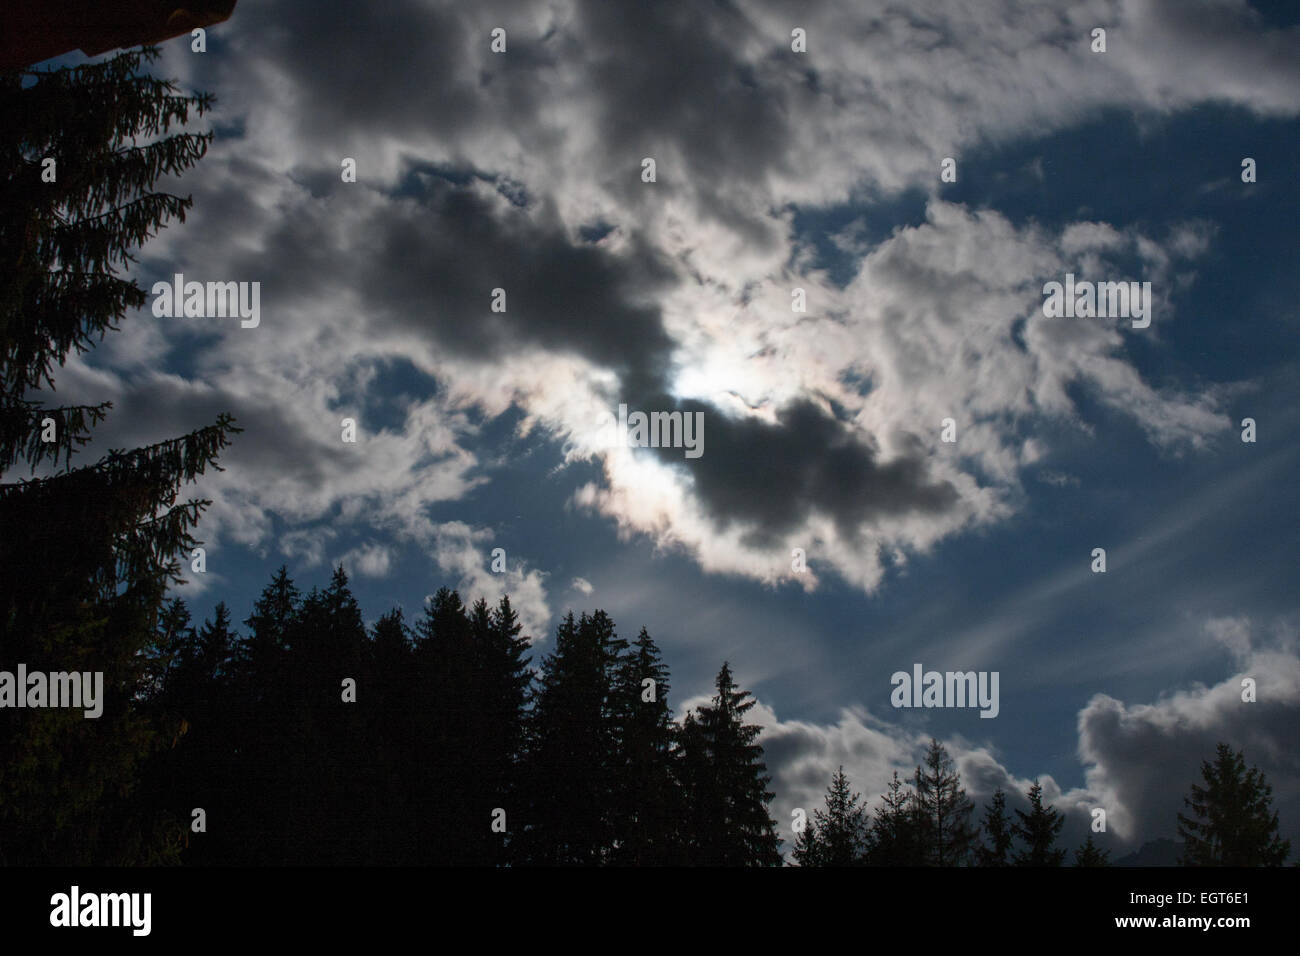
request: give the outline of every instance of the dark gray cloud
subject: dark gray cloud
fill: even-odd
[[[241,6],[234,19],[248,55],[270,62],[297,81],[296,96],[299,108],[285,118],[302,136],[359,142],[365,134],[437,127],[452,135],[481,120],[482,99],[470,65],[470,39],[464,17],[458,10],[409,0],[381,4],[353,3],[342,5],[291,2]]]
[[[589,75],[604,99],[599,122],[603,138],[638,164],[642,156],[682,155],[687,168],[665,171],[664,180],[757,183],[769,171],[789,172],[790,141],[794,133],[794,112],[807,106],[812,95],[798,79],[797,57],[788,47],[773,45],[771,54],[755,64],[744,59],[746,46],[767,43],[737,5],[615,4],[591,0],[580,5],[585,41],[591,45]],[[627,192],[636,195],[635,184]]]
[[[651,297],[675,283],[675,271],[663,256],[633,236],[629,253],[616,255],[589,243],[573,241],[553,209],[546,206],[526,209],[492,200],[470,186],[459,186],[429,175],[415,187],[415,204],[382,210],[364,226],[367,255],[358,287],[369,291],[378,326],[414,329],[431,336],[439,346],[478,361],[534,348],[582,356],[595,365],[618,372],[625,389],[638,390],[660,387],[671,365],[674,344]],[[493,289],[506,290],[506,312],[491,311]]]
[[[1079,755],[1089,766],[1088,787],[1107,799],[1102,804],[1122,808],[1127,818],[1120,823],[1145,836],[1175,836],[1177,813],[1187,811],[1182,802],[1192,783],[1202,784],[1201,761],[1213,761],[1218,742],[1244,752],[1247,766],[1259,766],[1269,780],[1284,837],[1300,835],[1300,757],[1293,743],[1300,737],[1300,672],[1291,641],[1273,650],[1247,649],[1239,655],[1240,672],[1212,688],[1196,687],[1169,695],[1151,705],[1128,705],[1105,694],[1096,695],[1079,714]],[[1241,679],[1248,676],[1258,682],[1257,701],[1243,702]],[[1248,621],[1241,640],[1247,641]]]
[[[816,515],[830,517],[844,540],[858,541],[864,524],[881,517],[912,512],[936,514],[957,506],[961,497],[948,481],[931,479],[923,453],[887,462],[817,403],[803,398],[778,410],[775,424],[755,417],[733,418],[704,403],[688,401],[678,406],[687,413],[704,413],[704,455],[684,462],[680,449],[657,449],[660,458],[688,469],[695,493],[722,529],[736,521],[746,527],[746,545],[769,547]],[[653,409],[672,408],[666,395],[644,406]]]

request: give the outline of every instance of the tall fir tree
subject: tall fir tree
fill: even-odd
[[[233,666],[235,677],[234,705],[246,718],[241,725],[249,731],[241,746],[244,786],[241,792],[240,819],[245,825],[240,844],[241,859],[252,865],[283,865],[297,860],[288,847],[302,839],[294,809],[301,783],[292,776],[302,765],[304,740],[295,739],[295,733],[309,726],[303,715],[309,703],[300,695],[307,691],[290,666],[291,642],[298,629],[303,597],[282,564],[261,592],[244,622],[246,638],[238,645]]]
[[[1290,842],[1278,836],[1278,814],[1272,810],[1272,788],[1259,768],[1247,769],[1243,752],[1233,750],[1228,744],[1219,742],[1213,763],[1204,760],[1201,769],[1204,786],[1194,783],[1184,802],[1191,814],[1178,813],[1178,833],[1184,844],[1180,864],[1186,866],[1282,866],[1290,852]]]
[[[1016,809],[1017,822],[1013,823],[1013,832],[1022,841],[1024,848],[1013,856],[1015,865],[1032,867],[1047,866],[1062,866],[1066,853],[1065,848],[1055,848],[1055,842],[1064,822],[1064,816],[1050,805],[1044,806],[1042,799],[1042,786],[1036,779],[1027,793],[1031,809],[1029,813]]]
[[[205,621],[198,634],[199,665],[202,683],[212,688],[224,683],[231,675],[231,667],[236,646],[239,640],[238,635],[231,629],[231,618],[228,606],[222,601],[215,606],[213,617],[210,621]]]
[[[816,809],[804,832],[802,840],[797,840],[794,856],[800,866],[828,866],[839,867],[861,865],[867,858],[869,847],[870,822],[868,812],[859,795],[852,792],[842,764],[834,775],[825,795],[825,809]]]
[[[523,858],[530,863],[557,865],[606,863],[615,844],[612,826],[617,750],[615,670],[626,642],[619,639],[606,612],[598,610],[575,621],[571,611],[557,628],[554,652],[543,659],[533,710],[530,716],[526,822],[520,845]]]
[[[675,743],[671,710],[669,706],[669,672],[653,639],[643,626],[628,652],[615,665],[613,713],[617,750],[611,824],[617,842],[609,862],[621,865],[667,865],[678,859],[677,823],[681,815],[675,776]]]
[[[938,866],[959,866],[968,864],[977,837],[970,821],[974,806],[961,786],[960,776],[945,748],[937,740],[932,738],[922,767],[917,768],[914,779],[916,816],[923,865]]]
[[[523,626],[507,595],[503,595],[491,613],[484,646],[481,654],[485,707],[492,724],[492,744],[494,756],[494,789],[505,797],[513,794],[517,768],[524,737],[524,724],[533,676],[530,666],[530,638],[521,635]]]
[[[54,387],[53,372],[73,352],[83,352],[145,302],[144,289],[121,275],[145,241],[170,219],[183,219],[190,200],[150,190],[159,176],[180,174],[201,158],[212,135],[170,132],[210,106],[209,97],[179,95],[175,85],[143,74],[139,65],[158,51],[146,50],[83,66],[0,74],[0,341],[0,526],[0,665],[24,663],[32,670],[79,670],[103,673],[104,713],[92,722],[61,709],[0,710],[0,751],[22,774],[0,772],[0,832],[6,833],[2,862],[79,865],[175,859],[180,847],[175,831],[146,823],[110,824],[138,782],[144,760],[172,736],[146,710],[149,685],[160,669],[156,628],[167,585],[180,580],[180,560],[198,544],[192,534],[206,501],[176,502],[181,488],[206,472],[237,430],[228,415],[193,433],[130,451],[112,450],[95,464],[73,468],[72,459],[111,405],[48,407],[39,394]],[[14,481],[8,473],[18,465],[45,472],[29,481]]]
[[[300,608],[302,596],[290,577],[286,566],[281,565],[274,574],[270,583],[264,587],[245,622],[247,637],[237,651],[236,666],[250,675],[250,682],[255,700],[264,700],[277,684],[284,657],[289,648],[289,638]]]
[[[872,821],[871,838],[867,861],[870,865],[894,867],[924,865],[924,859],[919,835],[920,827],[915,796],[895,771]]]
[[[1013,834],[1011,822],[1006,812],[1006,793],[999,788],[995,791],[990,803],[986,806],[982,827],[983,841],[976,846],[976,861],[979,866],[990,867],[1005,867],[1011,865],[1010,856],[1013,840]]]
[[[728,662],[724,662],[716,680],[716,693],[709,705],[703,706],[683,734],[683,747],[690,755],[691,778],[687,780],[686,798],[690,805],[689,842],[694,864],[722,866],[778,866],[782,863],[775,823],[767,809],[774,795],[766,789],[771,779],[763,762],[763,747],[757,742],[762,728],[744,722],[744,715],[757,703],[748,692],[736,688]]]
[[[313,719],[319,762],[315,771],[323,778],[318,799],[319,816],[325,820],[316,846],[324,863],[356,865],[363,862],[372,822],[365,812],[373,785],[368,773],[369,755],[364,741],[367,707],[371,703],[364,664],[369,652],[369,641],[359,606],[352,592],[345,569],[339,564],[315,606],[309,598],[303,620],[314,633],[307,633],[306,640],[314,644],[311,658],[317,669],[318,686],[312,689],[319,708]],[[349,693],[344,682],[350,682],[353,693]]]
[[[151,703],[157,703],[181,666],[181,655],[196,643],[188,607],[182,598],[173,598],[162,606],[158,615],[154,641],[145,651],[148,667],[144,681],[142,696]]]
[[[507,862],[508,834],[490,829],[491,814],[504,810],[508,824],[515,805],[515,758],[520,743],[530,675],[527,669],[527,640],[518,637],[521,627],[507,597],[493,610],[481,596],[468,611],[468,632],[470,639],[470,671],[465,687],[468,709],[460,714],[457,726],[462,739],[459,792],[465,802],[465,814],[475,823],[465,830],[456,856],[460,861],[479,864]]]
[[[373,822],[373,837],[367,850],[367,863],[381,865],[408,865],[420,862],[411,851],[412,833],[420,824],[408,783],[407,768],[412,767],[416,756],[412,730],[416,696],[411,678],[413,648],[410,629],[400,608],[394,608],[379,618],[372,628],[370,673],[366,682],[367,754],[372,767],[373,790],[366,813]]]
[[[822,866],[823,852],[818,837],[815,821],[805,818],[802,829],[796,832],[792,854],[793,862],[800,867],[817,867]]]

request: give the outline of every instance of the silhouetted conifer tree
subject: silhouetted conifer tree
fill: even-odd
[[[1109,865],[1109,851],[1101,849],[1095,845],[1092,835],[1090,833],[1084,844],[1074,851],[1076,867],[1103,867]]]
[[[367,862],[383,865],[415,864],[413,831],[423,824],[415,811],[409,771],[417,752],[413,724],[414,701],[418,699],[411,676],[413,650],[410,630],[400,609],[394,609],[379,618],[371,631],[372,665],[366,684],[365,711],[368,715],[366,749],[371,766],[372,791],[366,812],[373,836],[367,855]]]
[[[1055,848],[1055,841],[1064,823],[1064,816],[1050,806],[1043,806],[1041,785],[1036,779],[1027,793],[1031,809],[1029,813],[1016,809],[1018,821],[1013,824],[1013,832],[1024,843],[1024,849],[1013,856],[1016,866],[1061,866],[1067,850]]]
[[[805,819],[803,830],[795,834],[794,844],[792,855],[795,864],[801,867],[814,867],[821,866],[822,853],[813,819]]]
[[[42,864],[133,863],[177,858],[181,837],[173,824],[137,820],[121,808],[138,781],[143,759],[174,735],[145,713],[145,702],[159,669],[156,624],[168,581],[179,581],[180,561],[198,542],[190,535],[206,502],[176,503],[180,489],[211,466],[235,429],[229,416],[188,435],[130,451],[111,451],[95,464],[73,469],[71,459],[110,405],[46,407],[37,393],[53,387],[53,370],[74,351],[83,351],[145,301],[144,289],[120,275],[138,248],[170,218],[182,218],[190,200],[149,190],[160,176],[182,173],[202,156],[211,134],[165,134],[211,104],[206,96],[179,96],[174,85],[137,73],[142,59],[157,55],[152,49],[78,67],[0,74],[0,452],[0,473],[22,464],[48,473],[29,481],[0,482],[0,663],[45,671],[102,671],[105,713],[93,722],[68,709],[0,710],[0,750],[7,765],[24,767],[23,774],[0,774],[0,862]],[[46,158],[55,160],[53,181],[42,180]]]
[[[492,729],[493,764],[495,768],[494,790],[512,798],[524,737],[524,723],[533,675],[530,666],[530,638],[521,635],[522,627],[508,597],[503,595],[492,613],[483,652],[484,698]]]
[[[990,803],[986,806],[982,827],[983,841],[976,846],[976,860],[979,866],[994,867],[1003,867],[1011,865],[1010,856],[1013,840],[1012,825],[1006,813],[1006,794],[999,788],[994,794]]]
[[[643,626],[629,652],[616,663],[613,710],[617,746],[611,826],[617,842],[609,861],[629,865],[665,865],[676,861],[678,846],[678,822],[681,814],[674,773],[674,727],[668,701],[669,673],[653,640]]]
[[[328,864],[356,864],[364,861],[370,819],[364,814],[372,784],[366,772],[369,762],[364,742],[367,703],[371,702],[362,664],[368,653],[368,639],[358,604],[352,595],[345,570],[339,565],[325,590],[308,596],[302,614],[304,654],[308,662],[304,670],[315,683],[309,694],[314,707],[307,735],[316,764],[308,777],[316,780],[301,792],[317,822],[315,835],[303,834],[319,861]],[[355,681],[356,702],[344,701],[344,679]]]
[[[1290,842],[1278,836],[1278,816],[1272,809],[1272,789],[1258,768],[1246,769],[1244,753],[1235,751],[1225,743],[1218,743],[1214,762],[1202,761],[1203,786],[1194,783],[1184,802],[1193,815],[1178,814],[1178,834],[1185,844],[1179,864],[1187,866],[1281,866],[1290,852]]]
[[[689,808],[689,842],[692,864],[724,866],[778,866],[782,863],[775,825],[767,810],[773,795],[766,787],[771,782],[763,762],[763,749],[757,741],[761,727],[744,723],[744,715],[756,704],[749,693],[736,688],[728,664],[724,662],[716,681],[716,693],[710,704],[699,708],[696,719],[689,722],[683,733],[683,749],[690,755],[686,797]]]
[[[969,821],[974,808],[960,784],[960,777],[944,747],[932,737],[925,759],[924,767],[918,767],[915,774],[915,806],[922,860],[926,866],[956,866],[968,864],[976,834]]]
[[[247,630],[247,638],[238,650],[237,665],[240,670],[247,672],[250,686],[254,699],[261,700],[268,696],[277,683],[291,632],[301,604],[301,594],[288,575],[286,566],[281,565],[254,604],[252,611],[244,623]]]
[[[289,845],[303,839],[296,811],[301,780],[292,776],[303,766],[305,741],[295,739],[294,734],[308,725],[305,715],[310,703],[299,696],[307,691],[289,667],[290,643],[300,617],[302,597],[283,564],[263,589],[245,620],[246,638],[236,647],[230,721],[239,718],[242,785],[237,809],[240,827],[226,827],[220,832],[238,831],[238,858],[256,865],[283,865],[297,860]]]
[[[527,641],[519,638],[520,624],[507,599],[493,611],[481,596],[468,612],[468,632],[470,643],[463,709],[457,716],[456,772],[460,782],[453,789],[463,800],[466,825],[454,857],[459,861],[478,864],[506,862],[507,835],[490,830],[491,814],[499,808],[505,811],[507,825],[520,814],[514,800],[515,758],[522,736],[522,726],[529,676],[527,669]]]
[[[614,844],[610,823],[617,736],[614,724],[614,672],[620,652],[627,645],[616,637],[612,621],[599,609],[575,622],[571,612],[557,629],[555,651],[543,660],[531,723],[527,773],[528,831],[521,842],[526,861],[545,864],[593,864],[605,862]]]
[[[800,866],[853,866],[865,862],[869,847],[870,821],[866,807],[861,804],[860,795],[851,792],[849,782],[841,765],[827,788],[825,799],[825,810],[816,809],[800,840],[796,840],[794,857]]]
[[[923,864],[922,849],[918,834],[919,827],[914,793],[910,792],[895,770],[886,793],[882,795],[881,805],[877,808],[871,831],[872,835],[867,860],[870,865],[883,866],[915,866]]]
[[[145,651],[148,664],[147,675],[143,684],[142,697],[151,702],[157,702],[168,686],[174,683],[175,675],[181,664],[181,655],[187,648],[196,646],[197,641],[193,632],[190,613],[184,599],[174,598],[162,606],[158,616],[154,642]]]

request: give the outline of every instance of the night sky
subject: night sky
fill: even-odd
[[[815,807],[837,765],[873,801],[895,769],[910,774],[931,734],[945,742],[978,806],[999,786],[1021,795],[1035,777],[1068,818],[1061,845],[1082,843],[1094,806],[1106,808],[1112,859],[1174,832],[1176,810],[1220,739],[1268,774],[1285,837],[1300,838],[1300,596],[1297,160],[1300,150],[1300,10],[1237,0],[724,3],[240,1],[231,20],[208,29],[206,53],[170,40],[154,72],[217,95],[212,149],[172,190],[195,198],[191,214],[146,245],[133,274],[147,291],[158,280],[260,282],[261,320],[156,317],[148,306],[56,376],[60,402],[113,400],[114,410],[83,459],[185,433],[230,410],[245,430],[194,492],[215,501],[200,526],[208,568],[179,591],[200,621],[225,599],[239,621],[280,563],[307,589],[342,561],[369,622],[399,604],[409,616],[443,583],[472,598],[509,593],[541,658],[564,612],[605,608],[627,639],[646,626],[671,666],[674,712],[705,699],[723,659],[758,700],[777,823],[787,838],[792,807]],[[913,668],[999,672],[1000,710],[892,708],[890,674]],[[1151,282],[1153,319],[1045,317],[1044,283],[1077,279]],[[703,413],[703,451],[602,447],[597,422],[618,408]],[[1241,701],[1241,678],[1257,680],[1257,701]],[[357,421],[357,443],[340,440],[345,417]],[[1093,548],[1106,549],[1106,573],[1092,572]],[[1242,442],[1242,419],[1255,419],[1258,440]],[[505,549],[506,572],[491,571],[493,548]]]

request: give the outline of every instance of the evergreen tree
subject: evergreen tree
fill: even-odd
[[[211,688],[225,681],[230,674],[230,666],[238,637],[231,630],[231,619],[228,607],[223,601],[215,606],[212,621],[205,621],[198,634],[199,664],[202,682]]]
[[[977,865],[989,867],[1004,867],[1010,865],[1010,855],[1013,839],[1012,827],[1006,812],[1006,795],[1000,788],[995,791],[990,804],[986,806],[982,829],[983,834],[987,841],[979,844],[976,849]]]
[[[211,837],[198,842],[189,862],[206,863],[226,858],[238,846],[240,825],[246,817],[239,809],[245,805],[245,788],[247,781],[240,744],[250,736],[250,728],[234,707],[231,664],[238,637],[232,630],[230,612],[223,601],[215,606],[212,618],[204,621],[197,633],[195,650],[184,657],[193,663],[193,676],[185,681],[186,690],[194,692],[192,698],[180,701],[193,730],[186,736],[185,748],[190,759],[189,793],[193,795],[188,806],[202,806],[212,819],[226,821],[225,826],[214,829]]]
[[[593,864],[605,862],[613,843],[610,825],[614,761],[617,739],[613,719],[613,678],[620,645],[608,616],[599,610],[590,616],[584,613],[576,623],[570,611],[557,630],[555,651],[543,659],[530,725],[527,776],[528,822],[521,843],[524,860],[541,864]]]
[[[157,703],[181,666],[181,656],[187,648],[198,644],[191,625],[191,616],[185,601],[179,598],[175,598],[162,606],[158,616],[154,642],[144,651],[148,664],[141,690],[141,697],[152,703]]]
[[[1101,849],[1095,845],[1092,835],[1090,833],[1085,843],[1075,850],[1075,867],[1103,867],[1109,865],[1109,851]]]
[[[883,866],[912,866],[923,865],[922,847],[919,838],[919,823],[914,793],[906,789],[896,770],[872,822],[872,835],[867,860],[870,865]]]
[[[771,782],[762,759],[763,749],[757,741],[761,727],[744,723],[744,716],[756,703],[748,692],[736,689],[729,666],[725,661],[715,683],[717,691],[710,704],[700,708],[683,739],[683,748],[694,752],[690,765],[693,772],[685,796],[691,808],[690,841],[693,862],[704,865],[727,866],[779,866],[781,862],[776,825],[766,809],[774,795],[765,788]]]
[[[477,766],[474,750],[481,715],[476,698],[476,652],[471,625],[459,593],[443,586],[426,603],[423,616],[415,625],[414,655],[417,709],[412,716],[416,749],[414,791],[418,824],[413,845],[421,864],[465,864],[473,862],[487,841],[490,808],[476,802],[471,782]],[[446,819],[464,820],[465,834],[440,825]]]
[[[711,754],[698,713],[693,709],[686,713],[678,733],[675,765],[677,792],[683,811],[679,819],[675,841],[681,852],[676,861],[684,866],[701,862],[701,840],[723,826],[720,799],[703,799],[704,793],[716,790]]]
[[[793,860],[799,867],[818,867],[823,866],[824,853],[819,841],[817,831],[814,820],[806,820],[803,829],[795,835],[794,846],[792,853]]]
[[[465,811],[475,823],[465,831],[457,859],[478,864],[506,862],[507,835],[490,831],[490,815],[498,808],[506,811],[507,826],[519,809],[515,799],[516,757],[521,741],[530,675],[527,666],[528,641],[519,637],[521,627],[507,597],[493,610],[481,596],[468,612],[471,669],[466,687],[469,711],[460,716],[459,728],[464,746],[459,748],[463,783],[459,789],[465,800]]]
[[[274,574],[270,583],[264,588],[244,624],[248,630],[246,639],[238,648],[236,665],[240,670],[256,676],[250,680],[254,698],[262,701],[277,683],[284,656],[288,649],[289,638],[301,604],[301,594],[288,575],[286,566],[281,565]]]
[[[825,797],[825,810],[817,809],[802,836],[803,840],[796,840],[795,859],[802,866],[854,866],[864,862],[868,852],[869,822],[867,808],[861,804],[860,795],[852,792],[842,764],[833,776]]]
[[[500,770],[509,780],[499,779],[496,784],[506,792],[512,791],[524,738],[524,723],[533,676],[530,666],[530,638],[521,635],[522,626],[508,596],[503,594],[492,614],[485,657],[485,698],[496,729],[496,745]]]
[[[1016,809],[1018,820],[1013,826],[1013,832],[1025,844],[1025,850],[1014,855],[1014,863],[1018,866],[1061,866],[1067,850],[1054,848],[1055,841],[1064,823],[1064,816],[1050,805],[1044,807],[1042,800],[1042,786],[1036,779],[1027,793],[1031,809],[1028,814]]]
[[[672,717],[668,701],[669,673],[653,640],[643,626],[629,652],[617,660],[614,687],[613,715],[617,749],[611,824],[617,843],[610,862],[628,865],[665,865],[677,859],[676,822],[680,816],[674,777],[674,739]]]
[[[396,675],[408,663],[412,650],[410,628],[406,625],[403,611],[399,608],[395,608],[380,617],[372,629],[371,638],[377,673],[387,676]]]
[[[192,200],[148,190],[161,175],[178,175],[202,158],[213,134],[163,134],[212,108],[210,95],[180,96],[174,84],[138,72],[142,60],[156,60],[159,51],[152,47],[96,63],[45,71],[24,70],[0,74],[0,250],[6,268],[0,279],[0,466],[2,472],[24,458],[32,462],[69,460],[74,449],[87,439],[87,428],[102,419],[110,405],[46,408],[27,393],[53,386],[52,371],[72,350],[83,351],[147,298],[142,287],[117,273],[133,260],[131,250],[139,247],[170,218],[182,220]],[[53,442],[42,439],[42,419],[50,415],[57,426]]]
[[[420,862],[411,851],[411,834],[421,823],[414,807],[408,772],[416,757],[412,731],[416,694],[411,679],[413,652],[410,629],[406,624],[403,612],[399,608],[382,615],[372,628],[371,663],[362,705],[368,715],[366,752],[371,768],[372,789],[365,814],[372,823],[366,862],[381,865],[408,865]]]
[[[361,673],[361,664],[366,652],[367,638],[360,608],[351,591],[348,576],[340,564],[333,572],[328,587],[318,596],[318,603],[308,608],[313,656],[329,669],[330,695],[337,697],[336,691],[343,677],[358,677]]]
[[[309,731],[316,766],[310,771],[318,782],[313,792],[312,811],[306,819],[315,819],[316,833],[301,840],[305,844],[310,838],[317,862],[354,865],[363,862],[370,820],[365,812],[372,786],[365,769],[370,764],[364,742],[365,716],[370,690],[366,684],[363,662],[368,652],[368,641],[361,611],[351,591],[345,569],[340,565],[334,570],[329,585],[304,603],[302,622],[307,665],[304,673],[315,682],[308,694],[313,706]],[[355,681],[356,702],[343,701],[344,679]]]
[[[205,472],[236,430],[229,416],[188,435],[130,451],[113,450],[94,465],[72,468],[72,457],[111,406],[46,407],[38,393],[53,387],[53,371],[75,350],[81,353],[145,301],[144,289],[120,276],[137,249],[170,218],[182,218],[190,200],[148,190],[158,176],[179,174],[201,158],[211,135],[165,134],[208,108],[209,98],[178,96],[174,85],[136,73],[148,50],[78,67],[0,74],[0,341],[0,473],[21,465],[47,472],[31,480],[0,482],[0,662],[23,662],[32,670],[102,672],[105,713],[91,722],[65,709],[0,710],[0,754],[22,774],[0,772],[0,832],[6,833],[3,862],[76,865],[171,860],[180,851],[174,830],[122,817],[121,805],[137,785],[143,761],[174,735],[146,711],[151,682],[171,665],[158,659],[157,626],[167,584],[181,579],[179,559],[199,543],[191,535],[206,501],[176,502],[181,488]],[[54,182],[41,179],[47,157],[56,161]]]
[[[1178,814],[1178,832],[1185,845],[1180,864],[1186,866],[1282,866],[1290,851],[1290,842],[1278,836],[1278,815],[1272,809],[1272,789],[1258,767],[1247,770],[1243,752],[1234,752],[1227,743],[1217,744],[1215,762],[1202,761],[1202,775],[1205,785],[1192,784],[1190,796],[1183,799],[1193,815]]]
[[[307,685],[289,664],[290,642],[299,625],[302,597],[283,564],[264,588],[245,621],[246,637],[236,645],[231,671],[230,710],[224,721],[228,733],[238,733],[242,784],[234,796],[233,817],[219,832],[231,841],[229,861],[239,860],[249,865],[281,865],[298,860],[290,845],[304,840],[294,807],[301,798],[302,780],[294,776],[306,763],[304,751],[311,741],[297,736],[309,729]],[[216,844],[215,834],[205,842]]]
[[[918,766],[915,776],[915,809],[923,864],[934,866],[958,866],[968,864],[976,834],[969,821],[974,808],[960,784],[960,777],[944,747],[932,737],[925,759],[924,769]]]

